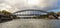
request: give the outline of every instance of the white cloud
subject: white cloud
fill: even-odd
[[[28,0],[0,0],[5,2],[2,3],[10,4],[8,5],[13,6],[19,9],[20,9],[24,8],[22,9],[30,8],[36,8],[42,10],[46,10],[58,8],[57,1],[59,0],[39,0],[39,4],[35,5],[32,5],[28,4]],[[33,3],[34,3],[34,2],[33,1]],[[38,3],[38,2],[37,1],[37,3]]]
[[[0,3],[0,8],[1,12],[3,10],[9,11],[7,12],[13,12],[11,13],[15,12],[17,9],[9,5],[4,3]],[[15,11],[13,11],[14,9]]]

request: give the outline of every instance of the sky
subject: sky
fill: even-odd
[[[58,0],[57,3],[58,7],[52,10],[49,10],[49,12],[60,12],[60,0]]]
[[[40,10],[49,11],[59,12],[60,10],[60,0],[0,0],[0,10],[6,10],[10,12],[14,12],[19,10],[30,9],[36,9]]]

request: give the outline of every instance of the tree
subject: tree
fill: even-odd
[[[56,14],[60,16],[60,12],[56,12],[58,13]]]
[[[0,11],[1,14],[5,15],[5,17],[13,19],[16,19],[18,17],[16,15],[12,15],[12,13],[5,10],[1,10],[3,11]]]
[[[48,15],[55,15],[57,13],[51,12],[49,12]]]
[[[1,10],[0,12],[1,14]]]
[[[5,15],[10,15],[11,13],[5,10],[2,10],[2,13]]]

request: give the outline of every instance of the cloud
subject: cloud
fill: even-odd
[[[9,12],[13,12],[11,13],[15,12],[17,9],[5,3],[0,3],[0,11],[5,10]],[[15,11],[13,11],[14,9]]]
[[[0,3],[3,3],[4,1],[5,0],[0,0]]]
[[[0,4],[1,2],[4,3],[5,3],[11,6],[18,8],[17,10],[20,10],[28,8],[33,8],[34,10],[34,8],[42,10],[49,10],[59,8],[60,5],[56,3],[60,3],[57,1],[60,1],[60,0],[39,0],[39,4],[35,5],[32,5],[28,4],[28,0],[0,0]]]

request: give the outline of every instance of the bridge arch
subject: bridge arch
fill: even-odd
[[[28,11],[38,11],[44,13],[49,13],[47,11],[39,10],[30,9],[32,10],[27,9],[29,10],[21,10],[13,13],[13,14],[21,12]]]
[[[33,11],[31,12],[35,11],[34,12],[36,11],[37,13],[40,12],[45,13],[49,13],[46,11],[40,10],[28,9],[28,10],[23,10],[12,13],[14,14],[12,15],[23,16],[21,15],[26,16],[30,16],[34,15],[39,16],[40,14],[34,14],[36,13],[31,14],[16,14],[17,13],[25,12],[24,13],[27,11],[29,13],[29,11]],[[38,11],[38,12],[37,12],[37,11]]]

